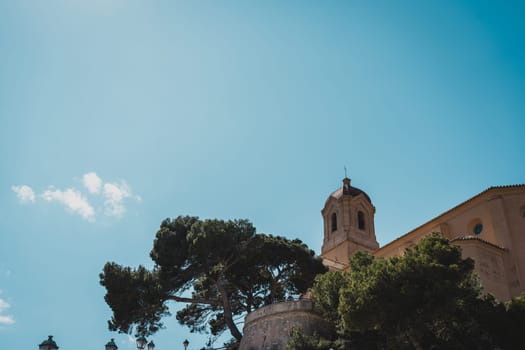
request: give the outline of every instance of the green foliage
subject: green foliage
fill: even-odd
[[[233,320],[259,307],[306,291],[310,286],[316,274],[327,271],[319,258],[299,240],[293,240],[262,234],[256,234],[253,225],[248,220],[201,220],[196,217],[180,216],[173,220],[166,219],[162,222],[156,235],[150,255],[155,264],[151,271],[141,267],[134,269],[107,262],[101,275],[101,284],[108,290],[105,299],[113,311],[113,316],[109,323],[110,329],[125,332],[135,331],[139,334],[148,335],[162,327],[162,317],[169,315],[168,302],[172,301],[188,303],[176,316],[180,323],[188,326],[192,332],[210,331],[214,335],[219,335],[227,328],[238,341],[242,336]]]
[[[337,350],[342,349],[338,341],[332,341],[322,338],[318,334],[314,334],[310,336],[305,334],[298,329],[294,327],[290,335],[290,339],[287,345],[287,350],[331,350],[329,349]]]
[[[338,313],[340,299],[341,289],[349,283],[348,277],[348,273],[342,272],[329,272],[317,276],[312,287],[310,292],[315,302],[314,306],[316,311],[326,319],[336,324],[338,323],[339,319],[339,311]]]
[[[462,259],[460,249],[449,244],[445,238],[434,235],[424,239],[412,249],[407,249],[402,257],[396,257],[388,259],[367,259],[363,257],[367,253],[361,252],[353,258],[351,264],[353,268],[349,276],[350,283],[342,290],[339,310],[342,316],[342,326],[346,331],[383,329],[397,338],[411,342],[422,342],[427,339],[432,341],[429,345],[448,337],[450,316],[469,312],[464,309],[478,302],[480,294],[479,284],[472,273],[473,263],[472,259]]]
[[[522,318],[525,317],[525,293],[524,293],[519,296],[509,301],[506,305],[506,307],[509,313],[512,317],[518,323],[525,324],[525,319]]]
[[[326,318],[333,321],[337,327],[338,336],[329,340],[343,349],[517,349],[521,326],[525,323],[525,296],[517,298],[505,305],[498,302],[490,295],[483,296],[477,277],[473,272],[474,262],[470,259],[462,259],[460,248],[449,244],[448,240],[436,233],[423,239],[415,246],[406,250],[403,256],[384,259],[375,259],[367,252],[357,252],[350,261],[351,271],[344,273],[333,272],[318,276],[312,288],[312,294],[317,310]],[[297,335],[291,342],[290,350],[299,350],[302,344],[316,350],[325,349],[318,343],[319,339]]]
[[[128,267],[123,267],[115,263],[107,263],[104,268],[100,283],[106,287],[108,291],[111,290],[105,297],[106,302],[110,305],[113,311],[112,319],[108,321],[109,329],[113,331],[119,330],[125,332],[130,331],[130,326],[136,318],[144,321],[137,325],[137,333],[144,334],[153,333],[162,327],[161,317],[170,315],[167,306],[163,304],[163,291],[158,281],[158,277],[155,272],[151,272],[141,266],[136,269],[132,269]]]
[[[505,304],[505,308],[500,308],[498,314],[488,322],[495,323],[499,326],[498,329],[499,338],[503,349],[518,349],[523,348],[523,328],[525,324],[525,292],[519,296],[514,298]]]

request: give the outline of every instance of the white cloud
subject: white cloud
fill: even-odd
[[[94,209],[87,200],[80,192],[72,188],[64,190],[52,189],[47,190],[42,194],[42,198],[47,201],[56,201],[63,204],[69,210],[79,215],[85,219],[89,221],[93,221],[95,217],[95,211]]]
[[[102,182],[101,178],[94,172],[90,172],[83,175],[83,183],[90,193],[97,194],[99,193],[101,188]]]
[[[0,324],[7,325],[14,324],[15,322],[12,316],[1,316],[0,314]]]
[[[10,307],[10,303],[9,305],[5,300],[1,299],[0,300],[0,313],[4,311],[5,310]]]
[[[34,203],[35,201],[35,194],[31,187],[30,187],[26,185],[23,185],[19,186],[12,186],[11,188],[16,194],[18,198],[21,203]]]
[[[131,196],[131,191],[128,185],[124,181],[120,185],[112,183],[105,183],[103,187],[103,192],[105,199],[104,204],[105,210],[105,214],[109,216],[120,217],[125,213],[126,209],[123,204],[123,200]]]
[[[12,316],[8,315],[3,315],[3,312],[9,308],[10,308],[10,304],[8,303],[4,300],[0,298],[0,325],[7,325],[14,324],[15,322],[14,318]],[[0,292],[1,294],[1,290]]]
[[[132,200],[140,203],[143,199],[138,195],[133,194],[127,183],[123,180],[119,182],[105,182],[98,176],[96,172],[89,172],[82,175],[81,179],[83,187],[80,191],[73,187],[68,188],[64,190],[49,186],[48,189],[36,195],[32,188],[26,185],[12,186],[12,189],[16,194],[21,203],[34,203],[38,198],[38,202],[57,202],[65,206],[68,211],[79,215],[86,220],[94,223],[96,215],[103,212],[106,216],[119,218],[123,216],[127,210],[125,205],[127,201]],[[89,200],[85,197],[89,195]]]

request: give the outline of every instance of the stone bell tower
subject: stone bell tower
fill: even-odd
[[[351,256],[358,250],[364,250],[372,252],[378,249],[379,245],[376,239],[374,225],[374,219],[375,209],[368,195],[363,191],[350,185],[351,180],[346,177],[343,180],[343,186],[338,189],[329,196],[321,212],[323,217],[324,225],[324,237],[321,254],[324,264],[331,269],[339,270],[344,269],[348,266],[348,262]]]

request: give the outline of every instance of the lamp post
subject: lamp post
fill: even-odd
[[[183,343],[184,349],[187,350],[188,344],[189,346],[189,342],[186,338]]]
[[[110,342],[108,342],[105,346],[105,350],[118,350],[118,347],[114,341],[114,340],[115,339],[111,338]]]
[[[150,341],[147,346],[148,350],[154,350],[155,346],[154,342],[152,341]]]
[[[52,335],[49,335],[47,340],[43,341],[39,346],[39,350],[58,350],[59,348],[54,340]]]
[[[143,335],[136,340],[137,349],[143,350],[145,347],[147,343],[147,340]]]

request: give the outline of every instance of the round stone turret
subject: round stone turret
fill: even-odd
[[[269,305],[256,310],[246,316],[243,332],[244,334],[240,345],[239,350],[286,350],[292,329],[297,328],[303,333],[311,336],[314,332],[325,337],[329,337],[333,331],[333,325],[324,319],[313,310],[313,303],[309,300],[300,300],[298,301],[284,302]]]

